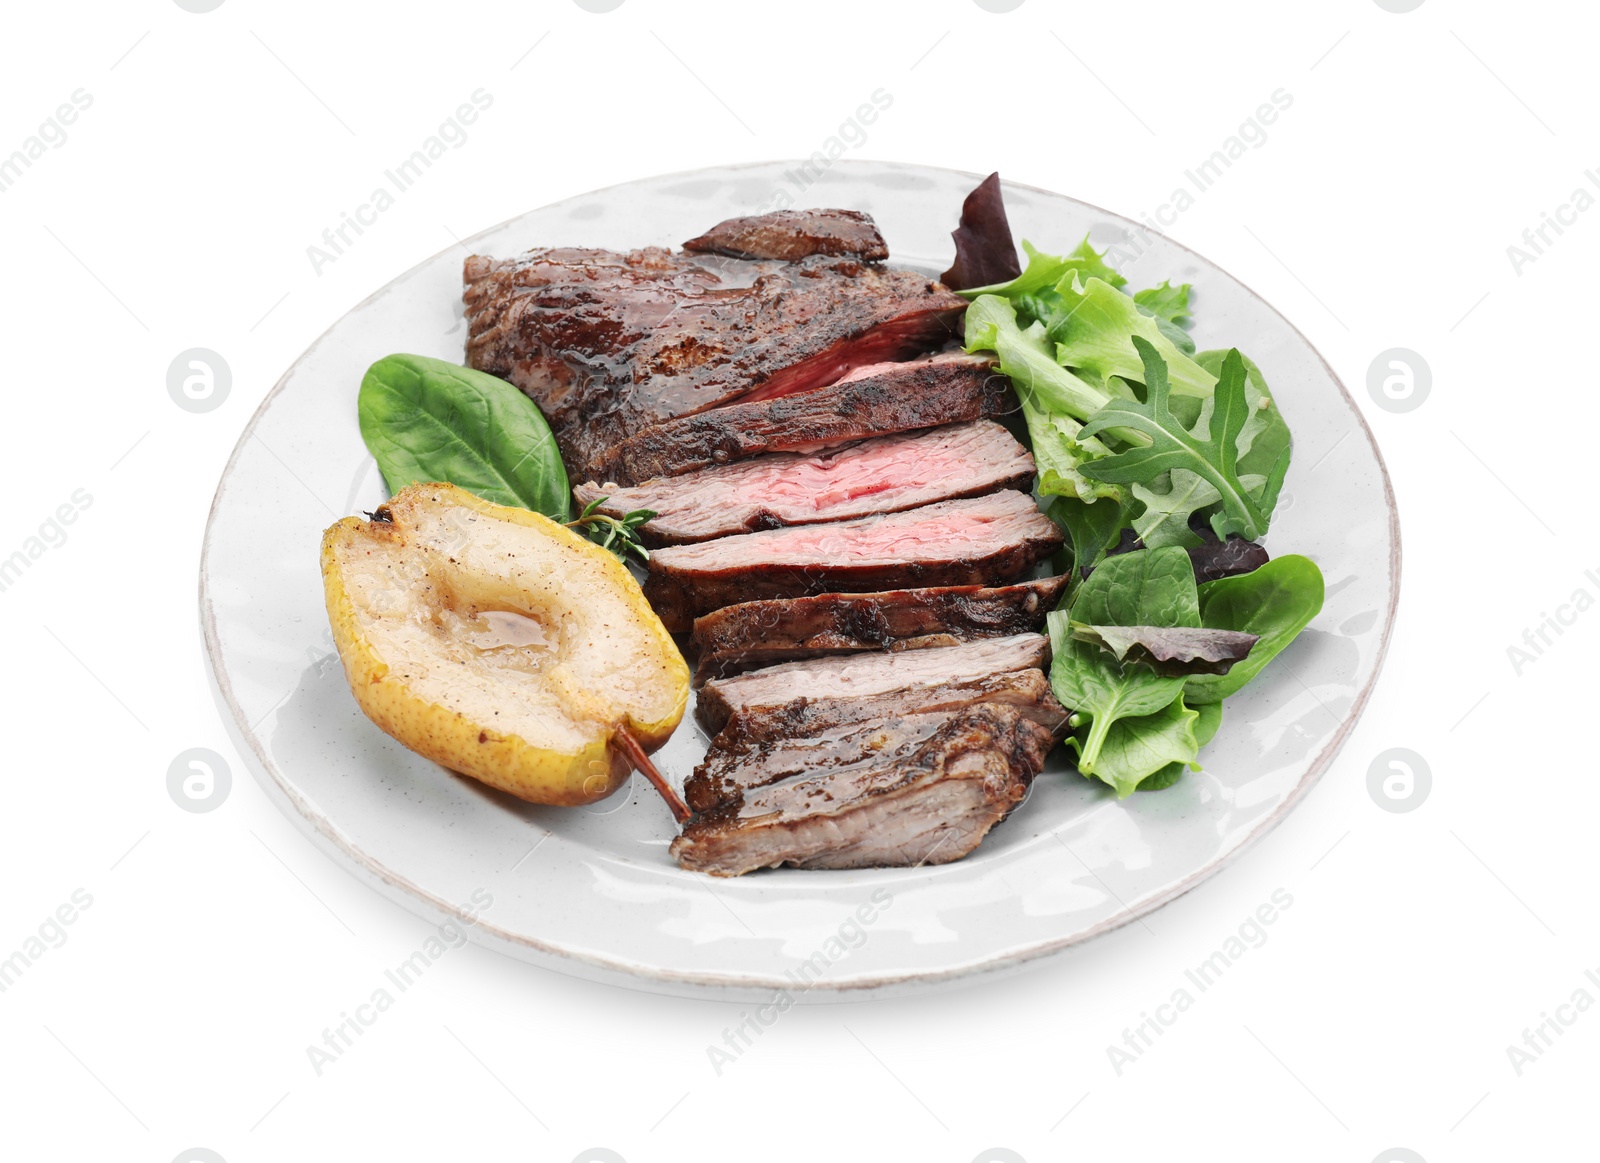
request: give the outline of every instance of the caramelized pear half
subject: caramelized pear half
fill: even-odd
[[[324,532],[321,559],[329,620],[348,681],[361,709],[382,730],[429,759],[525,800],[551,805],[581,805],[604,799],[626,780],[633,766],[617,741],[627,731],[647,753],[664,743],[683,718],[690,676],[682,655],[623,564],[611,553],[539,513],[490,503],[449,484],[415,484],[400,491],[368,520],[346,517]]]

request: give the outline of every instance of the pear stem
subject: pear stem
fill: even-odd
[[[686,824],[691,817],[691,812],[677,792],[654,765],[639,742],[624,726],[616,731],[614,739],[623,754],[637,770],[646,777],[665,802],[678,824]]]

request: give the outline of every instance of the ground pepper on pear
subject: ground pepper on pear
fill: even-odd
[[[357,703],[375,724],[416,753],[524,800],[551,805],[587,805],[611,795],[677,727],[685,710],[690,676],[682,655],[625,567],[612,553],[537,512],[490,503],[450,484],[409,485],[366,519],[346,517],[324,532],[321,558],[327,608],[336,646]]]

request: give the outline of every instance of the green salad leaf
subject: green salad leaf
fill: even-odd
[[[1094,415],[1080,432],[1088,437],[1110,429],[1140,431],[1152,441],[1148,447],[1133,448],[1082,466],[1086,475],[1114,483],[1152,485],[1161,475],[1181,468],[1202,478],[1218,492],[1221,509],[1210,521],[1219,538],[1235,532],[1254,542],[1267,531],[1271,511],[1288,465],[1289,453],[1286,447],[1256,496],[1239,476],[1237,440],[1250,412],[1244,393],[1245,370],[1241,358],[1233,351],[1224,361],[1209,414],[1202,413],[1205,429],[1186,427],[1169,408],[1170,388],[1165,361],[1155,345],[1136,335],[1133,341],[1143,362],[1146,402],[1116,400]]]
[[[1018,277],[1005,283],[966,289],[957,292],[971,300],[988,293],[1016,300],[1048,291],[1074,271],[1081,271],[1085,277],[1099,278],[1115,287],[1125,287],[1127,280],[1104,261],[1104,253],[1094,250],[1086,234],[1077,247],[1066,256],[1054,256],[1039,251],[1025,239],[1021,245],[1027,259],[1026,267]]]
[[[1189,297],[1192,285],[1185,283],[1173,288],[1169,281],[1164,281],[1160,286],[1136,291],[1133,295],[1135,303],[1145,312],[1179,325],[1190,319]]]
[[[1075,733],[1068,743],[1076,752],[1079,772],[1108,782],[1121,795],[1132,793],[1140,781],[1171,762],[1194,762],[1198,749],[1192,729],[1196,714],[1177,703],[1186,678],[1163,676],[1134,662],[1121,663],[1098,646],[1077,640],[1071,631],[1073,621],[1105,626],[1153,625],[1199,626],[1199,611],[1193,572],[1185,550],[1173,548],[1138,551],[1106,558],[1080,587],[1069,611],[1055,610],[1047,618],[1053,653],[1051,683],[1058,698],[1074,712],[1071,723]]]
[[[448,481],[494,503],[531,509],[559,522],[568,520],[570,493],[567,475],[550,428],[533,402],[513,385],[497,377],[432,358],[396,353],[373,363],[362,380],[358,398],[359,428],[392,493],[416,482]]]
[[[1221,725],[1223,703],[1215,702],[1194,708],[1198,717],[1193,727],[1198,748],[1204,748],[1215,736]],[[1138,786],[1138,791],[1158,791],[1174,785],[1192,765],[1182,762],[1174,762],[1142,780]]]
[[[1256,364],[1241,353],[1239,357],[1246,371],[1245,396],[1252,413],[1241,430],[1237,444],[1239,454],[1238,469],[1241,476],[1253,475],[1268,476],[1278,461],[1292,446],[1290,431],[1268,388],[1265,378]],[[1219,376],[1229,351],[1209,350],[1196,354],[1195,362],[1213,374]]]
[[[1119,539],[1120,532],[1126,523],[1126,505],[1117,499],[1108,497],[1090,502],[1074,496],[1061,496],[1052,502],[1047,514],[1063,529],[1072,557],[1073,577],[1069,583],[1068,597],[1074,596],[1081,581],[1081,572],[1095,568]]]
[[[1100,746],[1093,775],[1111,785],[1120,798],[1142,788],[1148,781],[1166,776],[1173,782],[1195,761],[1200,745],[1197,734],[1198,712],[1187,707],[1181,693],[1158,711],[1146,715],[1120,718],[1109,728]]]
[[[1193,627],[1202,625],[1193,569],[1187,553],[1175,548],[1129,552],[1106,559],[1083,585],[1072,606],[1072,621],[1091,625]]]
[[[1200,619],[1205,627],[1251,633],[1259,639],[1246,658],[1225,675],[1190,677],[1185,688],[1188,699],[1194,705],[1217,702],[1232,694],[1249,682],[1308,625],[1322,608],[1325,591],[1324,578],[1314,561],[1299,555],[1286,555],[1272,560],[1252,572],[1207,583],[1199,587]]]
[[[1002,372],[1011,378],[1023,405],[1046,413],[1086,419],[1112,400],[1115,393],[1085,380],[1058,363],[1042,325],[1036,321],[1026,327],[1020,326],[1015,305],[1000,295],[983,295],[974,300],[966,312],[964,338],[966,352],[995,351]]]
[[[1076,370],[1080,377],[1102,386],[1112,377],[1143,383],[1145,369],[1139,344],[1141,340],[1159,353],[1166,367],[1169,389],[1176,394],[1204,398],[1212,395],[1217,379],[1182,352],[1158,325],[1156,319],[1141,312],[1134,299],[1098,278],[1080,279],[1075,272],[1056,287],[1065,314],[1048,329],[1049,338],[1056,342],[1056,362]]]
[[[1164,492],[1143,483],[1135,483],[1130,487],[1134,497],[1144,504],[1144,509],[1132,523],[1132,528],[1146,546],[1152,548],[1174,545],[1188,547],[1200,544],[1200,537],[1189,528],[1189,518],[1195,511],[1207,508],[1220,500],[1220,492],[1196,472],[1175,467],[1167,475],[1167,488]]]
[[[1142,289],[1133,294],[1135,302],[1141,312],[1154,318],[1159,329],[1184,354],[1193,356],[1196,350],[1195,343],[1183,326],[1190,318],[1189,301],[1190,284],[1181,284],[1175,288],[1165,281],[1158,287]],[[1206,368],[1214,374],[1215,370]]]

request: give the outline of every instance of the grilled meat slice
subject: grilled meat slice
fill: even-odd
[[[730,218],[701,235],[682,244],[685,251],[714,253],[740,259],[756,259],[794,261],[814,255],[851,256],[868,262],[887,259],[889,251],[870,214],[840,209],[813,209],[809,210],[783,210],[757,216]]]
[[[775,398],[830,384],[856,367],[936,348],[949,339],[966,302],[925,276],[846,258],[815,256],[793,263],[747,263],[676,256],[659,247],[620,253],[588,248],[543,248],[506,261],[470,256],[464,267],[468,366],[508,379],[533,399],[549,421],[570,473],[579,480],[593,476],[605,450],[650,425],[741,399]]]
[[[625,486],[656,478],[673,476],[769,452],[807,452],[842,442],[1006,414],[1017,408],[1007,378],[994,372],[991,358],[943,352],[929,359],[863,367],[835,385],[774,399],[736,403],[651,426],[599,453],[593,479]]]
[[[818,748],[826,741],[839,739],[844,733],[904,717],[954,712],[982,702],[1013,707],[1060,739],[1066,729],[1068,713],[1055,699],[1045,674],[1036,668],[925,687],[912,687],[871,696],[836,699],[799,698],[781,706],[746,709],[731,716],[715,738],[709,753],[684,784],[684,798],[692,810],[703,813],[747,790],[808,769],[806,765],[817,762]]]
[[[749,602],[723,608],[696,620],[692,634],[697,653],[696,685],[758,666],[823,655],[955,644],[962,641],[1042,630],[1047,612],[1055,608],[1069,579],[1065,576],[1000,587],[963,586],[908,589],[869,594],[826,594],[810,597]]]
[[[916,586],[999,584],[1016,580],[1060,546],[1063,537],[1055,523],[1040,513],[1030,496],[1010,490],[981,497],[947,501],[902,512],[845,521],[756,532],[658,550],[651,554],[645,592],[657,614],[672,632],[687,632],[696,617],[728,605],[753,600],[835,592],[861,593]]]
[[[698,692],[696,718],[711,736],[718,734],[735,712],[782,707],[802,698],[812,700],[861,698],[976,681],[1021,670],[1044,668],[1048,652],[1048,639],[1041,634],[1026,633],[947,646],[796,661],[707,682]]]
[[[811,869],[940,864],[962,858],[1023,799],[1054,740],[1054,734],[1011,706],[978,704],[947,715],[909,716],[867,728],[868,738],[842,739],[821,770],[810,770],[747,791],[692,820],[669,849],[683,867],[724,877],[785,864]],[[930,733],[930,718],[939,722]]]
[[[966,424],[885,436],[810,453],[778,453],[621,489],[609,489],[591,482],[573,489],[580,506],[606,497],[599,511],[619,518],[634,510],[652,510],[657,515],[639,529],[649,546],[690,543],[733,534],[894,512],[939,501],[1031,486],[1034,469],[1033,457],[999,424],[983,419]]]

